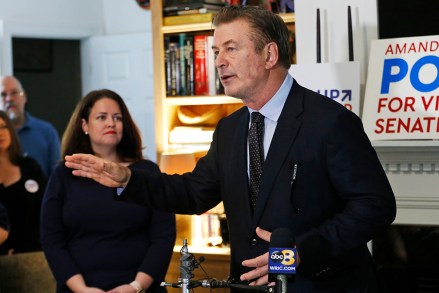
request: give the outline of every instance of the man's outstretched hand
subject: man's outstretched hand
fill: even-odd
[[[131,172],[129,168],[121,164],[116,163],[88,154],[73,154],[65,157],[65,165],[69,168],[73,169],[72,174],[76,176],[90,178],[103,185],[110,187],[125,187],[128,183],[131,176]]]

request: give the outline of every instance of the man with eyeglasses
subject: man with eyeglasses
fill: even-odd
[[[24,109],[27,101],[27,96],[19,80],[12,76],[2,76],[0,79],[0,89],[2,109],[7,112],[14,126],[17,131],[24,154],[36,160],[40,165],[46,176],[49,177],[53,168],[60,159],[60,140],[57,132],[53,125],[46,121],[32,116]]]

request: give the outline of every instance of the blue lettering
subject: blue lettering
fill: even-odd
[[[322,92],[319,90],[317,90],[317,93],[321,94],[325,96],[329,96],[327,94],[327,90],[325,90]]]
[[[334,89],[330,91],[330,96],[328,96],[332,99],[336,99],[338,98],[340,94],[339,90],[335,89]]]
[[[397,82],[403,79],[406,75],[408,71],[408,65],[405,60],[404,60],[400,58],[396,58],[392,59],[388,59],[384,60],[384,63],[382,77],[381,94],[385,94],[389,93],[389,91],[390,83]],[[394,74],[392,74],[392,68],[395,67],[399,68],[399,69],[398,73]]]
[[[342,102],[343,101],[347,100],[351,101],[352,99],[352,90],[350,89],[345,89],[341,90],[337,89],[326,89],[324,90],[317,90],[316,92],[323,95],[335,100],[336,99],[340,98]]]
[[[430,56],[426,56],[421,58],[414,64],[410,74],[410,81],[414,88],[421,92],[429,92],[434,90],[438,88],[439,86],[439,74],[437,74],[435,79],[431,83],[427,84],[422,83],[419,78],[419,72],[422,67],[427,64],[433,64],[436,68],[437,72],[439,72],[439,57],[431,55]]]
[[[439,56],[430,55],[429,56],[425,56],[416,61],[410,71],[410,82],[413,87],[418,91],[423,92],[430,92],[436,90],[439,86],[439,74],[437,74],[439,71]],[[409,70],[407,62],[403,59],[399,58],[395,58],[393,59],[388,59],[384,60],[383,72],[382,77],[381,94],[388,94],[389,92],[390,84],[401,81],[407,74]],[[420,71],[423,66],[429,64],[430,64],[436,67],[436,77],[432,82],[428,83],[424,83],[419,79]],[[392,68],[397,68],[399,72],[392,74],[392,73]]]
[[[289,274],[292,274],[296,272],[296,267],[294,266],[271,266],[270,264],[268,272],[270,273],[277,272],[281,272]]]

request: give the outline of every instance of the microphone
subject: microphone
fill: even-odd
[[[292,275],[296,274],[296,259],[297,251],[294,247],[295,242],[291,231],[287,228],[278,228],[273,231],[270,240],[268,269],[270,281],[276,281],[276,293],[287,293],[287,275]]]

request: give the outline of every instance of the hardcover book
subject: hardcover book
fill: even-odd
[[[191,35],[186,35],[185,40],[184,54],[186,74],[185,73],[186,81],[185,83],[186,87],[186,95],[195,95],[194,82],[194,49],[193,36]]]
[[[207,49],[206,53],[207,59],[207,65],[208,87],[208,91],[209,95],[215,95],[217,94],[216,87],[216,79],[217,75],[216,73],[217,71],[215,67],[215,58],[214,53],[211,48],[212,48],[213,42],[213,36],[208,36],[207,39]]]
[[[194,35],[194,75],[195,95],[208,95],[209,91],[208,85],[207,66],[207,62],[208,62],[206,54],[207,50],[207,35]]]

